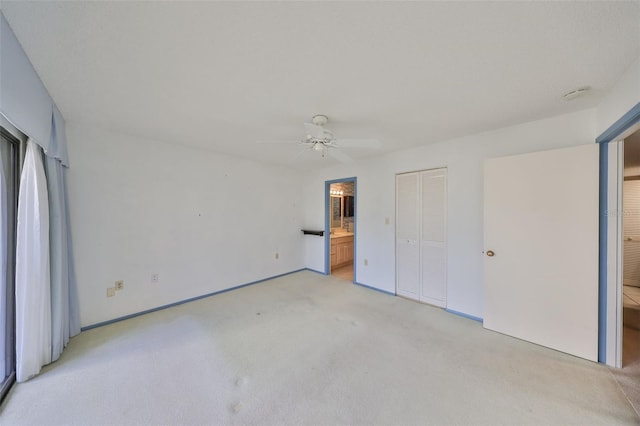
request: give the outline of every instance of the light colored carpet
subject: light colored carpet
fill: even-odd
[[[623,331],[623,368],[619,369],[611,368],[612,373],[620,385],[624,393],[627,397],[638,414],[640,415],[640,328],[628,326],[626,322]]]
[[[71,342],[59,361],[45,368],[41,375],[14,388],[0,412],[2,425],[141,424],[449,424],[590,425],[639,424],[637,416],[607,367],[482,329],[481,324],[434,308],[367,289],[330,277],[306,271],[82,333]]]

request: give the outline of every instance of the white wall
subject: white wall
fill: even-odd
[[[404,172],[442,167],[448,167],[448,283],[447,308],[478,317],[483,317],[483,174],[484,160],[488,158],[590,143],[594,143],[596,135],[595,108],[579,112],[515,126],[394,153],[351,165],[341,165],[316,172],[307,178],[304,206],[304,226],[322,229],[324,222],[324,181],[353,176],[357,177],[357,210],[356,279],[360,283],[390,292],[395,292],[395,174]],[[324,247],[322,239],[308,237],[305,241],[306,267],[317,270],[324,270]],[[385,226],[385,218],[390,218],[390,224]],[[364,259],[368,259],[368,266],[363,266]]]
[[[302,208],[300,176],[297,172],[188,147],[146,140],[69,123],[67,129],[71,167],[68,171],[68,180],[73,243],[81,313],[81,324],[85,326],[204,294],[303,268],[301,223]],[[119,279],[125,280],[125,289],[112,298],[106,298],[106,289]],[[159,283],[150,283],[153,272],[159,273]],[[280,259],[275,261],[275,252],[279,253]]]
[[[483,161],[487,158],[590,143],[640,100],[640,59],[635,62],[597,108],[399,152],[350,165],[343,165],[305,174],[183,146],[150,141],[69,123],[67,127],[71,167],[68,174],[73,238],[83,326],[208,293],[304,267],[324,271],[324,239],[313,236],[302,236],[299,229],[324,229],[324,180],[357,176],[358,214],[356,281],[390,292],[395,292],[395,173],[448,166],[448,225],[448,308],[475,316],[483,317],[482,200]],[[125,289],[112,299],[105,296],[106,288],[118,279],[125,279]],[[160,274],[160,283],[149,283],[152,271]],[[281,255],[278,261],[273,258],[276,251]]]
[[[599,135],[605,131],[640,101],[640,57],[639,57],[621,77],[607,94],[601,103],[597,106],[597,133]]]

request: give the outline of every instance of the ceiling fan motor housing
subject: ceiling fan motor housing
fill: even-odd
[[[328,122],[328,117],[325,115],[314,115],[312,119],[312,123],[319,126],[323,126],[327,124]]]

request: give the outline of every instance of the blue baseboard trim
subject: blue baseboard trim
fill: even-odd
[[[457,311],[445,308],[445,311],[449,313],[453,314],[469,319],[482,323],[483,323],[483,318],[482,318],[467,314]]]
[[[81,328],[81,332],[108,325],[125,320],[150,313],[187,303],[206,298],[260,283],[299,272],[308,269],[306,268],[296,270],[292,271],[251,282],[199,296],[183,300],[169,304],[131,314],[106,321],[86,326]]]
[[[387,295],[396,296],[396,294],[394,293],[367,285],[357,282],[354,281],[353,284],[369,289],[386,294]]]
[[[328,275],[328,274],[322,271],[314,270],[316,269],[307,268],[302,269],[305,270],[316,273],[323,275]]]

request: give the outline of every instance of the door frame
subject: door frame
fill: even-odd
[[[325,181],[325,210],[324,243],[325,243],[324,252],[325,256],[324,275],[330,275],[331,247],[330,233],[331,229],[331,222],[330,189],[331,184],[340,183],[347,183],[352,182],[354,186],[354,246],[353,250],[354,254],[353,265],[353,283],[357,282],[357,247],[358,207],[357,182],[357,177],[352,177],[330,180]]]
[[[623,305],[622,292],[622,219],[621,215],[622,199],[621,181],[620,176],[623,171],[622,154],[623,145],[619,142],[640,127],[640,103],[638,103],[606,130],[596,140],[600,149],[600,197],[599,214],[600,218],[599,235],[599,307],[598,362],[615,367],[621,367],[622,353],[622,309]]]

